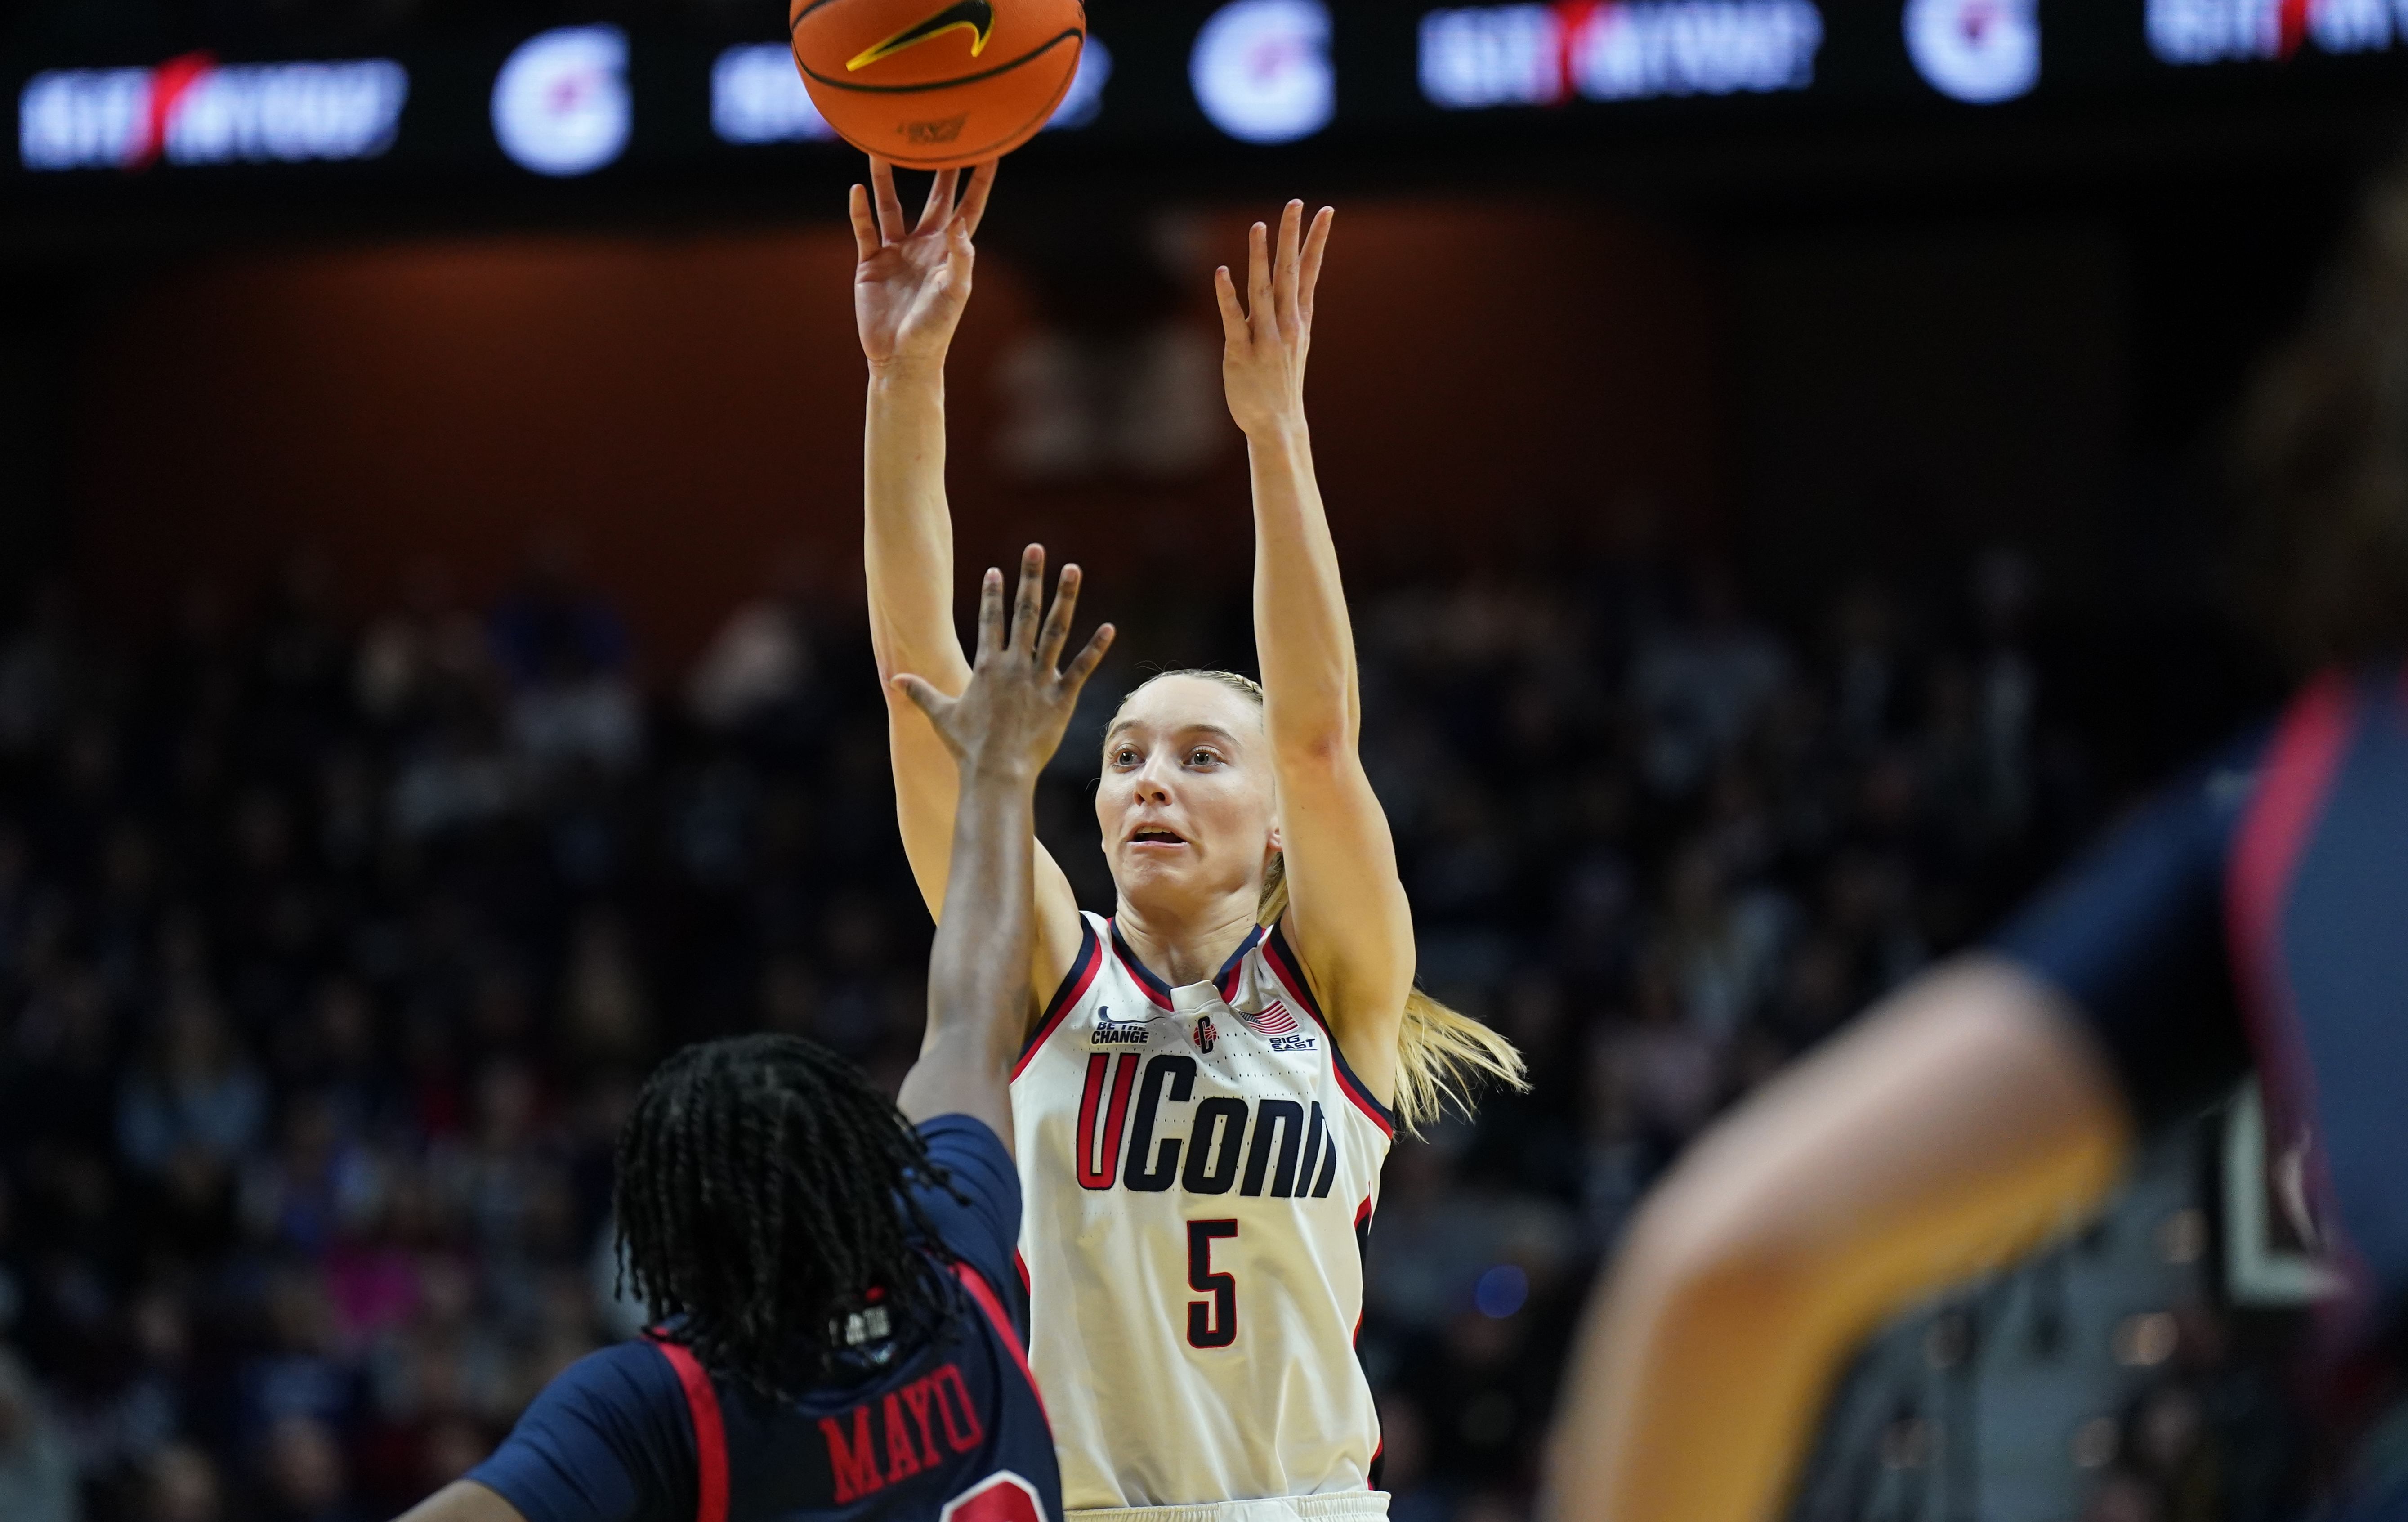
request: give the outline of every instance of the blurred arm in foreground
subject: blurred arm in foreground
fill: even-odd
[[[1833,1381],[1863,1336],[1887,1315],[1946,1284],[2000,1264],[2089,1214],[2118,1178],[2133,1126],[2109,1064],[2065,998],[2004,957],[1968,957],[1914,982],[1851,1032],[1767,1088],[1700,1141],[1642,1210],[1586,1321],[1570,1370],[1550,1465],[1555,1522],[1763,1522],[1784,1504]]]

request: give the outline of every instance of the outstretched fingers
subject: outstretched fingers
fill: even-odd
[[[1010,648],[1025,656],[1033,653],[1043,612],[1043,585],[1044,552],[1040,545],[1031,544],[1025,550],[1021,565],[1019,583],[1010,629]]]
[[[1066,696],[1074,699],[1099,664],[1112,643],[1116,631],[1111,624],[1107,623],[1099,625],[1062,674],[1061,684]]]
[[[1298,283],[1303,202],[1292,199],[1283,209],[1278,233],[1272,277],[1274,315],[1284,335],[1293,336],[1299,323]]]
[[[1005,639],[1003,587],[1002,574],[998,568],[989,567],[982,580],[978,627],[977,659],[981,661],[1002,651]]]
[[[1262,223],[1252,224],[1249,237],[1248,317],[1257,337],[1270,337],[1276,331],[1271,267],[1268,229]]]
[[[1082,575],[1076,564],[1068,564],[1059,572],[1054,604],[1047,613],[1037,649],[1039,670],[1050,673],[1056,670],[1068,638],[1076,608]]]
[[[1334,208],[1325,206],[1317,212],[1304,239],[1300,265],[1297,307],[1302,323],[1309,328],[1312,318],[1315,293],[1334,221]]]
[[[870,158],[871,186],[875,200],[878,226],[883,242],[895,242],[903,237],[907,224],[895,183],[892,164],[874,155]]]
[[[855,183],[851,187],[848,204],[849,216],[855,237],[857,261],[866,262],[882,249],[882,241],[872,210],[868,190],[863,184]]]
[[[914,232],[923,235],[941,230],[953,215],[954,198],[959,178],[957,169],[948,168],[937,172]]]
[[[940,735],[944,731],[943,717],[958,700],[946,696],[927,682],[913,674],[899,673],[891,679],[891,684],[938,725]]]
[[[1239,299],[1231,273],[1226,265],[1216,268],[1214,279],[1214,292],[1224,326],[1225,340],[1233,345],[1244,342],[1250,337],[1247,315]]]
[[[971,176],[968,192],[963,197],[955,215],[965,237],[974,237],[985,212],[999,165],[999,160],[991,159],[977,165]]]

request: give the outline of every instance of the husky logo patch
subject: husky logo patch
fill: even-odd
[[[1218,1034],[1211,1016],[1198,1016],[1192,1030],[1191,1039],[1199,1051],[1208,1055],[1213,1050]]]

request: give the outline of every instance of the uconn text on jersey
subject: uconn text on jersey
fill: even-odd
[[[1191,1194],[1283,1198],[1327,1198],[1337,1175],[1338,1144],[1319,1102],[1276,1098],[1211,1097],[1192,1105],[1185,1140],[1156,1135],[1166,1106],[1189,1104],[1198,1070],[1197,1060],[1182,1054],[1096,1053],[1088,1056],[1076,1134],[1078,1181],[1084,1189],[1160,1193],[1177,1186]]]

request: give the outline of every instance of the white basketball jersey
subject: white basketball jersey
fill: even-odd
[[[1371,1395],[1353,1345],[1363,1306],[1362,1255],[1394,1120],[1350,1072],[1282,936],[1256,930],[1211,981],[1173,989],[1137,961],[1109,921],[1090,913],[1079,956],[1014,1072],[1011,1092],[1025,1213],[1020,1246],[1031,1298],[1031,1360],[1054,1429],[1067,1509],[1155,1506],[1321,1494],[1366,1487],[1381,1440]]]

